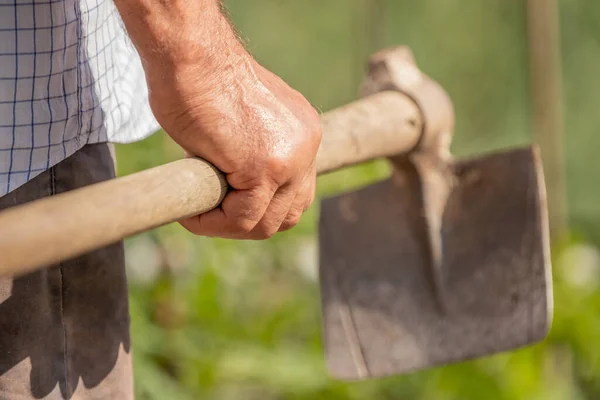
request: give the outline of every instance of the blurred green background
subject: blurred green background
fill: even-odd
[[[568,206],[572,229],[568,239],[553,248],[555,314],[550,337],[542,343],[522,350],[404,376],[351,384],[328,379],[322,354],[319,294],[317,283],[316,238],[317,203],[295,229],[264,242],[237,242],[191,236],[174,224],[127,240],[127,262],[131,285],[131,311],[137,399],[262,399],[432,399],[439,400],[490,399],[600,399],[600,254],[597,249],[600,238],[600,168],[595,166],[600,148],[600,78],[600,1],[562,0],[560,4],[565,123],[564,143]],[[459,156],[526,143],[532,140],[525,0],[230,0],[225,2],[250,51],[263,63],[303,93],[322,112],[355,99],[369,52],[391,44],[409,44],[421,68],[448,89],[456,107],[457,123],[453,152]],[[181,158],[181,151],[161,132],[142,142],[118,147],[119,173],[123,175]],[[319,178],[319,197],[383,178],[388,171],[384,162],[376,162]]]

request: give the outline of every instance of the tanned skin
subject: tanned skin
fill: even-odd
[[[221,0],[114,0],[127,30],[142,60],[149,89],[152,110],[160,125],[188,154],[206,159],[226,174],[226,178],[232,189],[226,196],[220,207],[205,214],[180,221],[185,228],[198,235],[240,239],[264,239],[295,226],[314,199],[316,175],[315,158],[321,139],[319,115],[305,98],[277,76],[262,66],[246,51],[223,12]]]

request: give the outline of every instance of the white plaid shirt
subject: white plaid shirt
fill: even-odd
[[[0,196],[15,189],[72,154],[88,143],[97,143],[107,141],[124,143],[142,139],[159,128],[150,110],[147,99],[147,89],[139,57],[128,39],[112,0],[0,0]]]

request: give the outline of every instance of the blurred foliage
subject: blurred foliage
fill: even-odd
[[[193,237],[174,224],[127,240],[137,399],[264,399],[434,399],[438,400],[495,399],[561,400],[566,399],[600,399],[600,254],[596,248],[600,239],[600,216],[598,211],[600,168],[593,168],[600,146],[600,114],[596,110],[600,101],[600,80],[596,79],[600,56],[600,3],[590,0],[562,0],[561,9],[565,120],[565,143],[569,206],[573,236],[553,249],[555,306],[553,327],[549,338],[540,344],[508,353],[400,377],[348,384],[331,380],[326,373],[322,352],[315,236],[318,204],[310,210],[297,228],[264,242],[239,242]],[[514,0],[303,0],[231,0],[226,2],[236,25],[254,56],[307,96],[316,107],[324,111],[355,99],[368,53],[380,47],[396,44],[410,44],[422,69],[448,89],[456,107],[457,125],[453,153],[465,155],[529,142],[530,135],[525,1]],[[181,157],[181,151],[162,132],[140,143],[118,147],[120,175],[127,174]],[[387,175],[387,166],[381,161],[319,177],[319,197],[365,184]]]

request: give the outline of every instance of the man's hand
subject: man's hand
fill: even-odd
[[[207,160],[223,171],[232,190],[227,194],[219,209],[180,222],[191,232],[202,235],[241,239],[263,239],[294,226],[314,199],[316,174],[314,164],[321,137],[319,116],[303,96],[255,61],[242,46],[221,11],[217,0],[115,0],[130,35],[143,60],[150,92],[150,103],[157,120],[168,134],[190,154]]]

